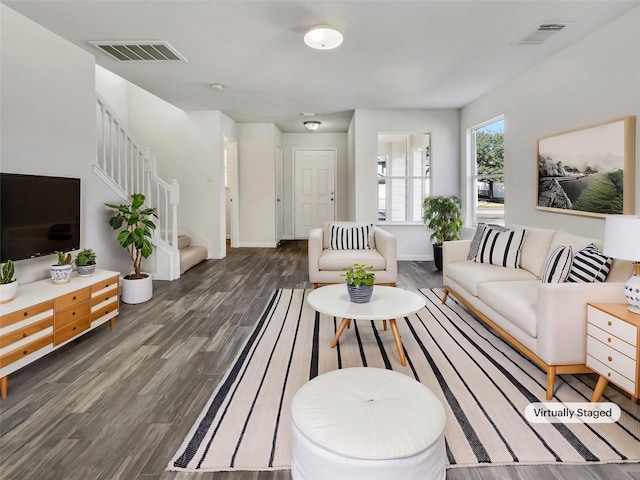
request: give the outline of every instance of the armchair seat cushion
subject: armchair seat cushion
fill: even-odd
[[[332,271],[341,270],[346,266],[352,265],[356,263],[364,264],[373,266],[374,271],[386,270],[386,263],[384,257],[375,250],[331,250],[327,249],[320,255],[319,262],[319,269],[322,271]]]

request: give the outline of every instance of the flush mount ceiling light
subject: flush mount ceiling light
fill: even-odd
[[[305,121],[304,124],[305,128],[310,131],[314,131],[318,129],[318,128],[321,124],[321,122],[313,120],[309,121]]]
[[[336,29],[330,26],[323,25],[314,27],[305,34],[304,39],[305,44],[310,47],[315,49],[324,50],[334,49],[343,43],[343,35]]]

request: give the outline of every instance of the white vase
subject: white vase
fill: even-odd
[[[121,277],[121,299],[123,303],[130,304],[136,304],[143,303],[151,299],[153,294],[153,287],[152,278],[149,274],[143,273],[145,277],[141,279],[129,279],[125,277]]]
[[[12,282],[5,284],[0,284],[0,304],[8,303],[13,300],[16,295],[18,286],[18,281],[16,280]]]
[[[66,284],[70,282],[70,278],[72,271],[72,265],[52,265],[50,269],[50,273],[53,284],[59,285],[62,284]]]

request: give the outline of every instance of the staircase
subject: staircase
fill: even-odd
[[[132,193],[141,193],[145,195],[146,205],[157,209],[158,215],[157,228],[152,239],[154,250],[151,260],[155,262],[154,280],[173,280],[180,277],[181,264],[177,225],[178,221],[179,185],[175,179],[168,183],[157,176],[156,167],[156,160],[148,148],[143,148],[129,134],[101,96],[97,93],[97,121],[98,163],[93,166],[94,173],[99,177],[124,201],[129,201]]]

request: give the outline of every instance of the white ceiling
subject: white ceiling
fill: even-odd
[[[73,1],[1,0],[6,5],[96,56],[96,63],[184,110],[220,110],[237,122],[273,122],[284,132],[304,132],[302,112],[316,112],[322,124],[318,132],[345,132],[354,109],[381,108],[459,108],[571,44],[638,5],[640,1],[607,0],[591,1],[396,1],[196,1],[192,0],[158,1]],[[167,40],[188,62],[117,62],[87,43],[96,40]],[[312,25],[332,24],[345,35],[343,46],[331,51],[313,51],[303,44],[303,35]],[[569,26],[539,46],[516,46],[512,44],[543,22],[569,22]],[[223,91],[210,88],[211,83],[222,83]]]

